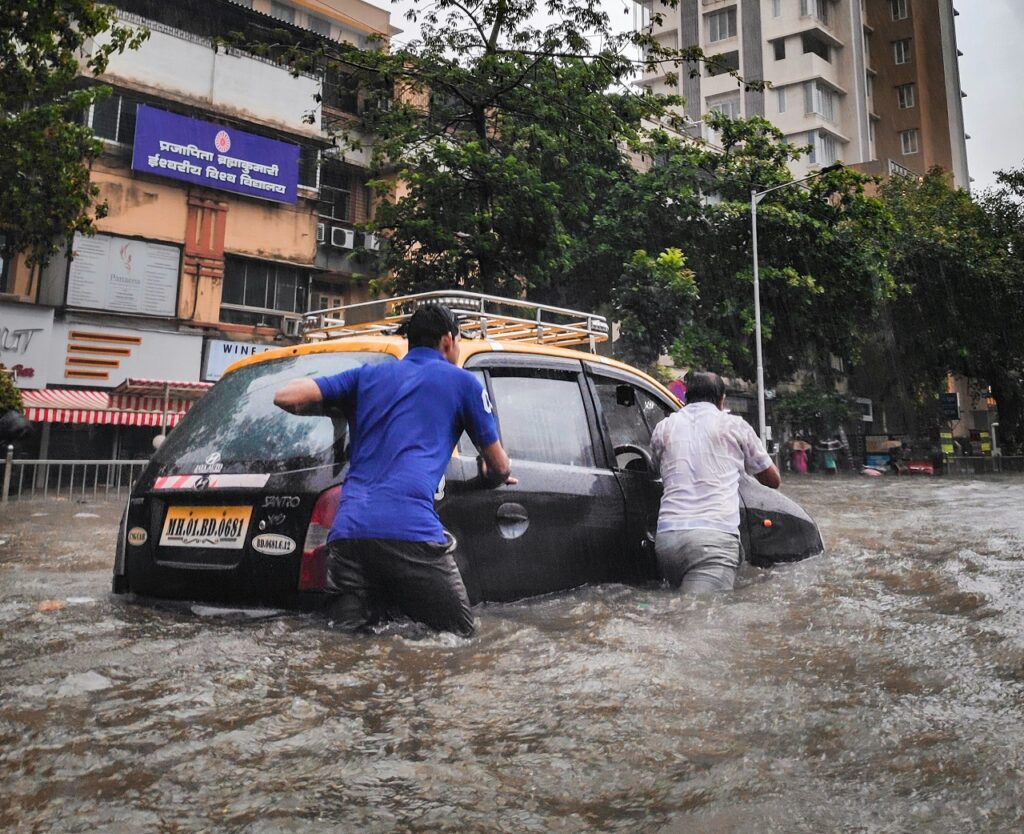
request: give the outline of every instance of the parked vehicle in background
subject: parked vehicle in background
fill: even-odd
[[[134,488],[123,520],[113,578],[114,592],[160,597],[312,608],[325,601],[326,538],[344,486],[347,455],[347,426],[340,412],[298,417],[273,406],[273,393],[290,378],[335,373],[361,364],[397,361],[406,353],[406,342],[393,331],[419,304],[442,302],[460,317],[463,329],[460,364],[479,377],[493,404],[504,446],[512,458],[518,484],[495,490],[478,488],[475,449],[465,436],[456,448],[435,496],[439,515],[450,534],[471,601],[508,601],[591,583],[616,582],[641,583],[658,579],[652,544],[661,492],[649,449],[653,426],[681,405],[662,385],[639,370],[596,353],[573,349],[607,340],[608,328],[603,316],[466,292],[425,293],[308,314],[304,344],[271,351],[237,362],[189,412],[155,455]],[[815,523],[795,502],[749,478],[741,488],[744,546],[750,562],[764,566],[813,556],[824,549]]]

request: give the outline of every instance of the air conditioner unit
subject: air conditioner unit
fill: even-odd
[[[316,242],[319,244],[325,242],[326,236],[326,228],[324,223],[318,223],[316,227]]]
[[[371,233],[364,233],[364,247],[366,250],[377,251],[380,249],[380,239],[375,235]]]
[[[355,234],[353,230],[347,229],[340,227],[331,227],[331,246],[344,249],[353,249],[355,245]]]

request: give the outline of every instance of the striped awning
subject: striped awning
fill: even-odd
[[[100,390],[79,390],[47,389],[22,391],[26,419],[36,422],[144,426],[160,426],[163,417],[164,397],[143,397],[135,395],[114,394]],[[167,425],[173,428],[196,400],[170,398],[167,402]]]

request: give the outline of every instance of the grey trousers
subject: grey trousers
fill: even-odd
[[[660,572],[673,588],[680,588],[685,593],[698,594],[733,589],[736,574],[742,559],[742,548],[739,536],[708,529],[684,530],[658,532],[656,536],[656,555]]]

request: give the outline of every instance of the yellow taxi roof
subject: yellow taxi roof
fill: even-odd
[[[663,385],[639,369],[609,357],[582,351],[533,343],[478,339],[461,339],[460,344],[460,367],[472,356],[485,353],[518,354],[565,358],[618,369],[639,376],[672,402],[681,405],[680,401]],[[386,353],[400,359],[406,355],[408,349],[406,339],[396,335],[369,335],[365,336],[352,336],[274,349],[242,359],[230,365],[224,373],[226,375],[247,366],[285,357],[324,353],[373,352]]]

